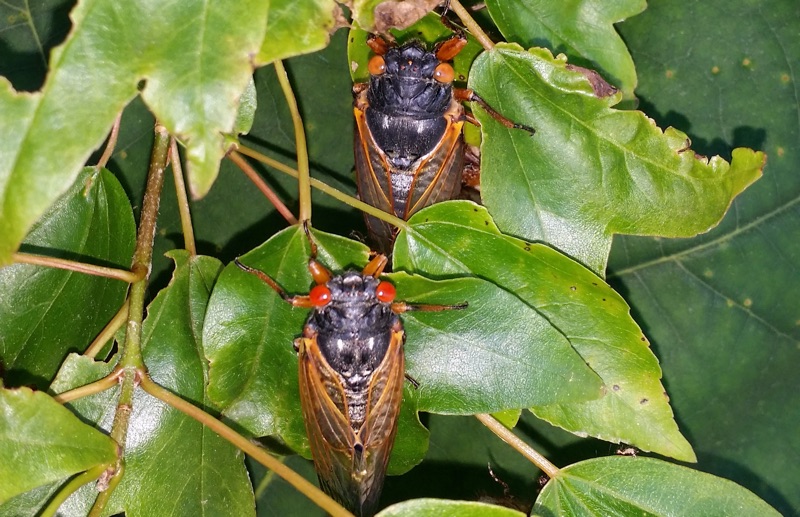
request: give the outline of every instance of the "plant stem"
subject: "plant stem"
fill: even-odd
[[[155,383],[145,374],[141,379],[141,388],[147,393],[198,421],[278,475],[332,516],[351,517],[351,514],[331,498],[308,481],[262,449],[217,419],[190,403]]]
[[[134,391],[145,371],[141,349],[141,332],[144,309],[144,303],[149,273],[151,268],[152,252],[165,169],[169,151],[169,135],[165,127],[156,122],[154,141],[138,232],[136,246],[133,257],[132,270],[141,275],[141,279],[132,284],[129,293],[128,325],[119,364],[122,372],[122,381],[115,416],[110,435],[117,442],[120,452],[120,460],[107,488],[99,494],[93,506],[90,514],[100,515],[122,474],[121,465],[132,407]]]
[[[79,272],[102,277],[119,280],[129,283],[136,282],[140,277],[133,272],[125,270],[95,265],[64,259],[20,252],[12,253],[12,260],[17,263],[37,265]]]
[[[324,193],[350,206],[391,224],[401,229],[408,229],[408,225],[406,221],[359,200],[336,189],[317,179],[310,178],[310,185]],[[279,171],[296,178],[298,177],[298,171],[252,149],[240,145],[238,149],[241,153],[257,160]]]
[[[234,162],[265,196],[290,225],[297,225],[298,221],[287,207],[246,160],[238,153],[234,149],[226,155],[230,160]]]
[[[122,111],[120,111],[117,116],[112,126],[106,147],[102,155],[97,164],[97,169],[105,168],[112,155],[116,145],[121,123]]]
[[[559,469],[543,456],[514,434],[497,420],[489,414],[478,414],[474,416],[502,440],[516,450],[535,465],[551,479],[558,475]]]
[[[85,351],[83,355],[94,359],[100,351],[127,319],[129,307],[129,302],[127,298],[123,304],[115,315],[93,341]]]
[[[80,387],[56,395],[52,398],[58,403],[63,404],[110,389],[119,382],[119,378],[124,370],[117,368],[108,375],[98,380]]]
[[[170,139],[170,162],[172,167],[181,223],[185,249],[193,256],[197,254],[188,196],[186,188],[176,140],[173,138]]]
[[[277,60],[274,64],[279,82],[287,102],[291,115],[294,127],[298,171],[299,217],[300,221],[310,221],[311,217],[311,196],[310,177],[308,153],[306,139],[304,131],[303,122],[300,116],[295,97],[290,84],[288,76],[281,60]]]
[[[40,513],[40,517],[50,517],[56,515],[57,510],[66,499],[82,486],[98,478],[108,467],[108,465],[98,465],[74,477],[58,490],[55,496],[49,501],[47,505]]]
[[[459,18],[472,36],[474,36],[484,48],[486,50],[491,50],[495,44],[481,28],[466,9],[462,6],[458,0],[450,0],[450,8]]]

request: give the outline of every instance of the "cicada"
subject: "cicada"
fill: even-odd
[[[360,272],[351,270],[335,275],[316,260],[317,248],[306,224],[305,228],[311,247],[308,267],[315,284],[307,295],[289,295],[266,273],[235,261],[240,268],[259,277],[292,306],[312,309],[299,338],[294,343],[299,365],[299,395],[311,451],[321,488],[359,517],[375,514],[394,440],[401,404],[405,374],[404,342],[405,334],[399,315],[410,310],[436,311],[463,308],[468,305],[412,305],[395,299],[396,291],[391,283],[379,278],[388,261],[385,255],[376,255]]]
[[[457,197],[461,189],[465,157],[462,130],[465,120],[478,124],[473,117],[465,112],[462,101],[474,101],[506,127],[522,129],[533,133],[534,129],[510,121],[498,113],[473,91],[454,87],[455,74],[451,61],[468,43],[463,31],[457,30],[450,38],[437,44],[431,52],[415,39],[398,47],[375,35],[368,37],[367,42],[374,54],[368,62],[369,82],[355,84],[353,88],[355,124],[354,152],[358,191],[362,201],[405,220],[427,205]],[[378,250],[384,253],[390,253],[396,231],[390,224],[365,214],[368,230]]]

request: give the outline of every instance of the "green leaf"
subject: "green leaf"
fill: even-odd
[[[649,458],[623,457],[603,457],[584,461],[560,470],[559,474],[545,486],[531,514],[535,516],[566,515],[640,515],[653,516],[690,515],[717,516],[740,515],[777,516],[781,515],[751,492],[730,481],[684,467]]]
[[[457,501],[433,499],[416,499],[393,505],[378,513],[376,517],[397,517],[425,515],[432,517],[514,517],[525,516],[522,512],[503,507],[479,502],[467,501]]]
[[[71,351],[84,349],[115,313],[124,299],[127,285],[120,281],[46,267],[17,264],[0,269],[0,358],[8,371],[6,380],[11,384],[34,384],[43,389],[53,377],[66,354]],[[31,231],[22,247],[23,251],[127,269],[130,263],[136,232],[130,204],[118,180],[109,172],[86,168],[72,187],[47,213]]]
[[[5,79],[0,79],[0,108],[5,118],[0,130],[0,263],[7,263],[26,232],[52,202],[71,185],[90,153],[102,143],[118,112],[136,95],[138,82],[145,81],[141,95],[163,125],[187,145],[188,170],[193,194],[200,197],[210,189],[224,153],[222,133],[232,131],[239,100],[252,73],[252,58],[264,41],[268,3],[254,0],[231,3],[219,0],[208,2],[118,2],[114,0],[84,0],[71,13],[73,28],[66,42],[52,51],[49,74],[41,91],[33,94],[16,93]]]
[[[579,264],[544,245],[527,243],[501,234],[484,209],[468,201],[437,203],[409,219],[410,229],[399,234],[394,252],[395,268],[437,277],[469,274],[490,280],[540,313],[552,327],[563,335],[586,362],[604,381],[605,395],[597,400],[532,405],[532,410],[537,416],[574,433],[592,435],[612,442],[625,442],[687,461],[695,460],[691,447],[678,430],[663,387],[660,382],[661,370],[641,330],[631,318],[629,308],[622,298],[600,279]],[[543,361],[539,367],[547,368]]]
[[[323,49],[329,42],[331,34],[339,28],[347,24],[339,4],[333,0],[270,0],[269,5],[267,26],[264,40],[258,55],[259,62],[266,64],[278,60]]]
[[[428,436],[413,414],[419,410],[441,413],[470,414],[525,407],[535,403],[551,403],[590,399],[600,396],[600,381],[560,334],[540,316],[516,298],[489,283],[476,279],[434,281],[401,273],[389,275],[402,299],[411,303],[454,304],[469,301],[468,309],[436,312],[411,311],[402,316],[407,337],[405,348],[407,371],[421,386],[404,400],[404,409],[413,411],[400,421],[392,472],[402,471],[419,462],[425,449],[419,443]],[[296,450],[307,454],[306,436],[300,408],[296,358],[291,343],[300,334],[309,311],[294,309],[261,280],[230,265],[223,273],[213,293],[204,330],[204,346],[210,362],[209,394],[229,417],[256,436],[277,435]],[[280,233],[260,247],[242,257],[241,261],[272,276],[289,293],[307,293],[312,280],[304,265],[308,258],[307,238],[298,227]],[[320,261],[334,271],[361,266],[367,262],[367,248],[356,242],[315,232],[320,250]]]
[[[419,382],[419,409],[439,414],[465,414],[488,413],[537,405],[567,403],[597,399],[601,394],[601,382],[561,334],[547,320],[516,297],[488,282],[473,278],[434,281],[404,273],[386,275],[395,285],[400,296],[409,303],[454,304],[469,302],[469,308],[457,311],[434,312],[412,311],[402,316],[407,336],[406,348],[406,367],[410,375]]]
[[[800,112],[797,101],[798,79],[792,71],[793,56],[800,55],[800,4],[778,0],[738,3],[710,0],[688,11],[680,1],[653,2],[646,13],[621,26],[640,73],[639,94],[647,111],[661,123],[687,127],[698,151],[704,154],[728,154],[733,147],[748,146],[769,153],[764,178],[736,200],[720,227],[694,240],[615,238],[608,275],[630,302],[660,358],[678,420],[698,453],[698,469],[736,481],[761,496],[784,515],[797,515],[800,510],[800,464],[794,459],[800,449],[800,412],[790,409],[800,407],[797,367],[800,362],[800,327],[797,323],[800,304],[800,254],[798,201],[800,197]]]
[[[0,502],[32,489],[70,476],[104,464],[110,464],[116,461],[117,448],[113,440],[82,422],[45,393],[33,391],[27,388],[12,389],[0,389],[0,437]]]
[[[554,2],[538,0],[488,0],[486,3],[492,18],[507,41],[518,43],[526,47],[545,46],[555,53],[565,53],[574,64],[597,69],[606,74],[610,82],[621,89],[625,98],[633,98],[637,80],[633,61],[624,42],[614,28],[614,24],[641,13],[646,7],[646,0],[571,0],[564,2]]]
[[[110,374],[117,362],[117,357],[112,358],[110,362],[97,361],[89,357],[77,354],[70,354],[62,364],[56,377],[50,385],[49,391],[55,394],[63,393],[98,380]],[[106,419],[110,423],[116,409],[116,403],[119,395],[118,389],[116,387],[73,401],[65,405],[85,421],[94,422],[102,422]]]
[[[546,241],[599,273],[603,274],[613,233],[685,237],[704,232],[718,223],[734,197],[761,175],[764,154],[745,149],[734,150],[731,165],[718,156],[707,160],[688,149],[687,136],[672,128],[662,132],[643,113],[612,110],[619,97],[596,95],[591,80],[542,48],[525,52],[513,45],[500,45],[478,57],[472,69],[469,83],[491,106],[511,119],[537,128],[533,137],[522,131],[502,128],[481,110],[475,112],[485,132],[482,154],[481,192],[484,203],[503,231],[525,239]]]

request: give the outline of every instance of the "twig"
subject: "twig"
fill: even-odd
[[[472,36],[474,36],[484,48],[486,50],[491,50],[495,44],[492,41],[479,25],[472,17],[470,13],[462,6],[458,0],[450,0],[449,8],[456,14]]]
[[[165,127],[156,122],[154,143],[142,209],[133,261],[132,270],[140,274],[142,278],[132,284],[129,293],[129,308],[126,338],[121,351],[120,367],[122,372],[122,381],[115,416],[110,435],[117,442],[122,458],[124,451],[135,389],[145,369],[141,349],[141,334],[146,288],[152,260],[152,255],[160,198],[164,180],[164,173],[169,152],[169,135]],[[115,487],[122,477],[121,460],[110,480],[108,488],[99,494],[91,510],[89,515],[101,515]]]
[[[98,478],[108,467],[108,465],[99,465],[74,477],[58,490],[55,496],[51,499],[39,515],[42,517],[48,517],[55,516],[58,509],[66,499],[82,486]]]
[[[100,351],[126,321],[128,316],[129,304],[127,298],[123,304],[115,315],[93,341],[85,351],[83,355],[94,359]]]

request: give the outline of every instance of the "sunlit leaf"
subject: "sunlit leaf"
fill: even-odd
[[[541,48],[526,52],[513,45],[499,45],[478,57],[470,73],[470,87],[475,88],[497,110],[518,122],[533,126],[538,131],[532,136],[523,131],[502,129],[482,109],[474,112],[491,138],[485,138],[481,151],[481,192],[483,201],[503,231],[530,241],[545,241],[603,275],[613,233],[686,237],[706,231],[718,223],[734,197],[759,177],[765,160],[764,154],[743,148],[734,150],[731,165],[720,157],[700,158],[690,148],[686,135],[672,128],[663,131],[642,113],[611,109],[620,97],[594,90],[603,86]]]
[[[258,60],[262,63],[269,63],[278,60],[323,49],[329,42],[331,33],[346,24],[341,8],[335,0],[270,0],[265,38],[258,55]]]
[[[29,490],[70,476],[100,465],[113,463],[117,456],[117,445],[108,437],[82,422],[45,393],[33,391],[27,388],[13,389],[0,389],[0,412],[3,416],[0,420],[0,504],[11,497]]]
[[[537,416],[577,434],[590,435],[611,441],[632,443],[641,448],[689,461],[696,459],[690,446],[677,429],[664,389],[660,382],[661,370],[641,330],[631,317],[629,308],[622,298],[598,277],[574,261],[544,245],[527,243],[501,234],[483,207],[461,201],[436,204],[410,218],[410,228],[399,235],[394,254],[395,268],[422,273],[436,277],[470,274],[492,281],[542,314],[553,328],[565,336],[586,362],[604,381],[605,395],[597,400],[532,405]]]
[[[137,85],[144,80],[141,96],[163,124],[186,144],[191,188],[196,197],[204,195],[213,183],[224,150],[222,133],[232,131],[239,99],[252,73],[252,58],[264,41],[268,3],[254,0],[233,3],[218,1],[119,2],[112,0],[87,0],[79,2],[71,14],[73,28],[66,42],[51,53],[49,75],[40,93],[18,94],[5,79],[0,78],[0,108],[5,120],[0,126],[0,263],[6,263],[27,231],[51,203],[71,185],[90,153],[102,143],[117,113],[138,93]]]

